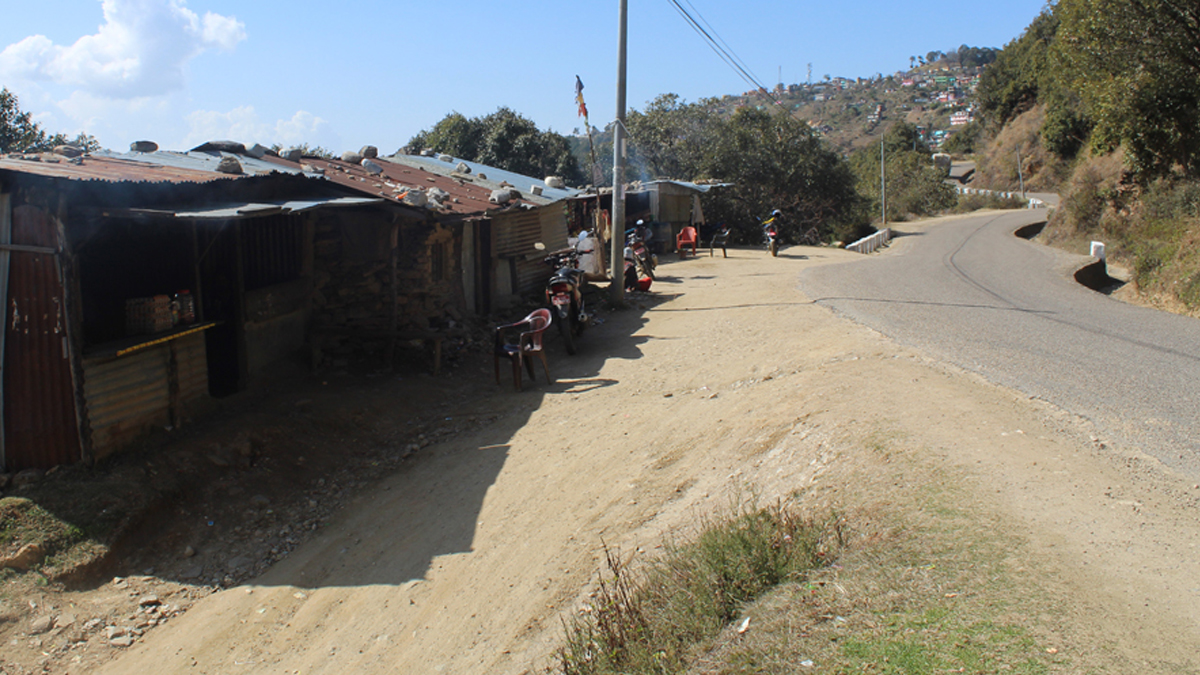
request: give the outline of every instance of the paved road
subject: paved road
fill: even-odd
[[[1039,210],[969,216],[922,228],[912,227],[885,252],[846,264],[811,268],[800,276],[800,289],[819,304],[938,357],[1092,420],[1102,432],[1123,446],[1137,447],[1184,474],[1200,478],[1200,321],[1128,305],[1078,286],[1064,272],[1065,254],[1012,236],[1014,229],[1044,217]]]

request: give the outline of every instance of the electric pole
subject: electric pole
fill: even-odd
[[[886,177],[885,150],[884,139],[881,137],[881,150],[880,154],[881,162],[881,215],[883,227],[886,228],[887,224],[886,215]]]
[[[1025,190],[1023,178],[1023,172],[1020,151],[1018,148],[1017,153],[1017,166],[1020,184],[1020,187],[1022,199],[1025,199]]]
[[[616,117],[614,132],[614,146],[611,239],[611,276],[610,290],[614,303],[622,303],[624,296],[624,237],[625,201],[623,179],[625,167],[625,134],[626,86],[627,0],[619,0],[618,72],[617,77]]]

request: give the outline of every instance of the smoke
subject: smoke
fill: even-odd
[[[157,96],[182,89],[185,83],[185,68],[189,61],[207,50],[229,51],[246,38],[245,25],[236,19],[208,12],[201,16],[187,8],[184,0],[102,0],[104,22],[94,34],[81,37],[71,46],[56,45],[44,35],[33,35],[6,47],[0,54],[0,77],[61,84],[101,98],[128,99]]]

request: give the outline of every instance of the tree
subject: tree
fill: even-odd
[[[1033,107],[1039,101],[1039,94],[1053,70],[1051,66],[1051,46],[1055,41],[1059,25],[1058,17],[1052,9],[1047,9],[1035,19],[1022,35],[1005,46],[981,76],[978,95],[981,116],[996,126],[1000,126]]]
[[[46,135],[32,119],[31,114],[20,110],[18,98],[5,87],[0,92],[0,152],[17,152],[44,150],[48,140]]]
[[[538,177],[554,175],[563,177],[568,182],[580,182],[582,176],[568,138],[551,131],[540,131],[534,122],[506,107],[502,107],[485,117],[469,118],[457,112],[450,113],[431,129],[418,132],[403,149],[411,153],[429,149],[526,175]]]
[[[807,230],[815,227],[822,238],[851,239],[869,229],[852,173],[844,160],[824,144],[814,131],[785,113],[745,108],[718,124],[704,169],[708,176],[735,184],[731,189],[719,191],[711,203],[710,216],[733,226],[740,231],[744,240],[756,241],[761,236],[756,217],[763,217],[775,208],[784,213],[781,235],[785,241],[798,239]]]
[[[478,155],[484,124],[479,118],[471,119],[455,111],[450,113],[429,130],[420,131],[410,140],[405,149],[414,154],[426,149],[432,149],[439,152],[474,161]]]
[[[910,216],[927,216],[952,208],[956,199],[953,187],[945,181],[944,172],[933,167],[931,154],[924,143],[919,142],[919,133],[915,126],[905,123],[897,123],[884,134],[883,141],[886,163],[887,217],[889,221],[903,220]],[[850,163],[857,178],[859,193],[872,202],[871,213],[879,213],[881,202],[880,150],[878,146],[869,146],[858,151],[852,156]]]
[[[965,155],[975,152],[977,144],[981,137],[983,129],[979,122],[970,122],[948,138],[942,145],[942,150],[947,153]]]
[[[0,153],[17,152],[45,152],[61,145],[70,145],[86,152],[93,152],[101,148],[94,137],[82,132],[72,139],[61,133],[48,136],[32,118],[30,113],[21,111],[17,96],[5,88],[0,88]]]
[[[694,179],[703,165],[713,131],[717,128],[716,114],[712,112],[713,100],[689,105],[674,93],[660,95],[649,104],[644,111],[633,110],[627,115],[626,124],[630,138],[630,175],[636,178]]]
[[[1188,177],[1200,176],[1200,6],[1193,0],[1060,0],[1054,10],[1061,23],[1056,55],[1077,86],[1088,117],[1096,124],[1090,140],[1102,151],[1124,145],[1134,173],[1146,180],[1179,172]]]

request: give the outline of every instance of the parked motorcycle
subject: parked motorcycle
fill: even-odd
[[[625,291],[630,292],[639,291],[644,292],[649,291],[653,280],[648,276],[643,276],[639,275],[639,265],[636,261],[633,250],[626,246],[624,254],[624,265],[623,282]]]
[[[554,272],[548,281],[545,292],[548,303],[568,354],[575,354],[577,350],[575,342],[592,319],[585,306],[584,291],[587,283],[584,269],[579,269],[579,260],[580,252],[574,246],[550,252],[543,260],[554,268]],[[540,252],[545,250],[544,244],[538,243],[534,245]]]
[[[657,263],[656,257],[651,253],[645,243],[639,227],[635,227],[626,231],[626,248],[633,253],[633,258],[639,269],[639,276],[649,277],[651,281],[655,279],[654,270]]]

